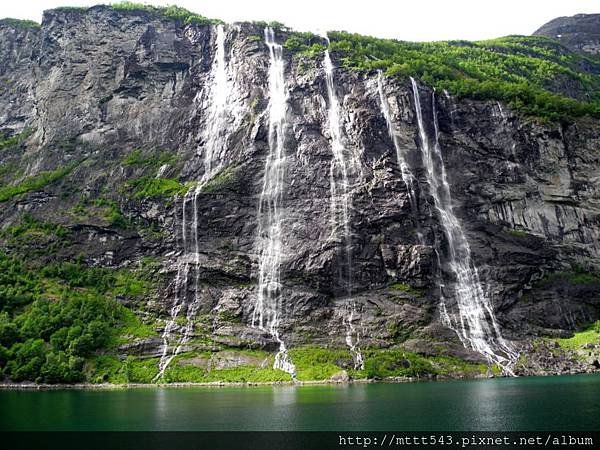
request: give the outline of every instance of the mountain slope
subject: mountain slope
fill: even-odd
[[[46,11],[41,26],[13,21],[0,22],[2,89],[0,93],[0,265],[0,367],[10,380],[149,382],[157,376],[166,328],[168,354],[177,353],[164,374],[164,381],[287,381],[290,375],[271,368],[278,342],[270,332],[252,325],[260,278],[259,203],[270,153],[270,49],[265,43],[264,24],[241,23],[219,27],[217,22],[177,10],[98,7]],[[505,337],[524,354],[514,368],[519,374],[591,370],[599,348],[591,348],[583,360],[575,357],[570,345],[550,350],[548,340],[566,338],[600,320],[600,249],[599,124],[592,100],[597,81],[594,63],[545,38],[508,38],[481,43],[413,44],[332,32],[330,46],[344,155],[353,155],[358,165],[347,188],[350,244],[341,240],[332,217],[332,168],[336,163],[332,148],[331,101],[324,61],[324,39],[279,28],[273,35],[282,48],[287,111],[283,137],[285,167],[281,198],[281,251],[279,262],[281,303],[278,328],[302,379],[354,376],[480,376],[486,373],[485,358],[465,346],[441,318],[440,291],[455,309],[456,278],[449,262],[450,245],[432,196],[423,159],[415,96],[420,99],[425,135],[439,142],[456,216],[462,224],[483,288]],[[414,172],[416,194],[412,199],[397,158],[397,144]],[[223,104],[216,101],[217,61],[223,62],[227,95]],[[347,338],[362,348],[366,359],[364,370],[355,369]],[[499,87],[521,87],[514,98],[497,97]],[[206,157],[214,149],[218,167],[207,171]],[[534,62],[524,74],[513,60]],[[390,127],[382,110],[382,97],[389,105]],[[545,102],[552,91],[561,95],[559,103]],[[419,78],[415,93],[408,76]],[[458,66],[457,55],[470,55]],[[226,105],[216,115],[213,104]],[[433,86],[450,90],[435,94]]]
[[[574,50],[588,53],[594,55],[600,55],[600,14],[579,14],[571,17],[560,17],[552,20],[535,31],[533,35],[546,36],[557,40],[567,47]]]

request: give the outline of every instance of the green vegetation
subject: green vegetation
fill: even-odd
[[[30,128],[25,128],[22,132],[11,136],[7,136],[3,134],[0,134],[0,151],[6,148],[13,147],[21,143],[30,136],[34,131]]]
[[[18,224],[10,226],[0,232],[0,236],[5,237],[11,237],[15,238],[30,237],[33,235],[41,235],[46,236],[51,235],[60,238],[67,236],[69,233],[68,229],[61,225],[37,219],[29,213],[22,214],[21,220]]]
[[[116,201],[112,200],[100,199],[96,199],[93,203],[97,206],[106,208],[106,213],[105,218],[109,223],[111,225],[120,228],[128,228],[129,224],[129,220],[125,218]]]
[[[25,29],[40,29],[40,24],[34,21],[28,20],[24,20],[12,18],[5,18],[0,20],[0,25],[10,26],[14,28]]]
[[[392,290],[401,291],[409,294],[415,296],[422,296],[423,294],[423,289],[414,287],[404,283],[395,283],[390,286],[391,291]]]
[[[172,152],[162,151],[156,154],[146,153],[139,149],[135,149],[123,159],[123,165],[126,166],[140,167],[156,169],[160,168],[163,164],[175,164],[178,160],[178,156]]]
[[[43,188],[52,183],[61,179],[70,173],[77,165],[77,163],[51,171],[45,171],[41,172],[37,175],[26,178],[17,185],[0,186],[0,203],[9,200],[18,195],[29,192],[42,190]]]
[[[8,178],[7,175],[14,175],[14,174],[19,172],[18,168],[16,164],[4,163],[3,164],[0,168],[0,178]],[[5,180],[0,180],[0,185],[4,184]]]
[[[121,2],[110,5],[114,10],[124,12],[145,12],[157,15],[186,24],[196,24],[200,25],[207,24],[216,24],[223,23],[222,21],[215,19],[210,19],[177,6],[157,7],[155,6],[127,1]]]
[[[67,12],[84,12],[88,10],[90,8],[86,7],[68,6],[61,6],[63,7],[59,7],[55,8],[56,11]]]
[[[280,30],[287,29],[287,27],[283,23],[276,21],[252,21],[251,23],[258,27],[263,28],[269,27],[274,29],[275,30]]]
[[[113,200],[109,200],[102,198],[98,198],[92,202],[92,205],[100,208],[102,212],[102,218],[108,222],[111,226],[119,228],[128,228],[130,224],[128,219],[124,216],[117,202]]]
[[[238,171],[238,167],[234,165],[231,165],[225,168],[211,179],[202,187],[201,192],[204,193],[214,193],[222,191],[232,184],[237,180]]]
[[[162,198],[185,194],[190,188],[193,185],[189,183],[183,184],[175,179],[169,179],[157,178],[149,176],[145,176],[133,180],[127,183],[127,187],[130,189],[131,193],[135,199],[141,199]]]
[[[331,378],[335,374],[343,370],[342,367],[351,367],[353,362],[352,357],[348,349],[328,349],[316,347],[302,347],[290,349],[289,354],[297,369],[297,377],[299,381],[324,380]]]
[[[241,383],[248,382],[268,382],[291,381],[291,376],[285,372],[267,367],[265,368],[261,367],[244,365],[235,367],[219,369],[208,370],[198,367],[187,365],[179,365],[174,362],[165,372],[163,379],[164,382],[196,382],[200,383],[223,382],[237,382]]]
[[[66,238],[70,233],[68,229],[62,225],[53,223],[38,219],[28,213],[24,213],[21,217],[18,223],[0,230],[0,236],[2,244],[13,249],[20,254],[26,255],[29,257],[33,257],[37,255],[47,255],[54,252],[59,248],[65,247],[69,242]]]
[[[92,357],[86,365],[85,372],[90,382],[95,383],[111,383],[115,384],[138,383],[151,383],[153,379],[158,373],[158,358],[152,358],[142,359],[129,356],[123,360],[111,355],[101,355]]]
[[[589,343],[600,344],[600,320],[593,323],[583,330],[575,333],[572,337],[559,339],[556,340],[560,346],[567,349],[576,350],[584,348]]]
[[[525,231],[513,229],[508,229],[510,230],[506,230],[506,233],[511,236],[516,237],[522,238],[523,237],[527,237],[531,235]]]
[[[161,166],[168,164],[174,164],[178,161],[178,156],[168,151],[143,151],[139,149],[135,149],[123,159],[122,164],[127,167],[134,167],[143,169],[146,175],[133,179],[125,184],[125,188],[131,196],[135,199],[168,198],[180,194],[185,194],[192,187],[193,183],[182,184],[177,179],[156,177],[157,171]]]
[[[457,376],[455,375],[474,376],[485,374],[488,370],[486,364],[471,364],[457,358],[446,356],[439,356],[427,357],[414,353],[402,350],[371,350],[365,352],[365,373],[368,378],[407,377]]]
[[[558,282],[562,281],[574,285],[585,285],[600,284],[600,276],[587,270],[580,266],[573,266],[570,271],[561,271],[548,274],[538,282],[538,284],[544,286],[552,284],[558,281]]]
[[[324,39],[321,37],[309,32],[292,32],[284,44],[284,47],[288,50],[295,53],[312,58],[315,58],[321,55],[326,48],[324,44]]]
[[[20,258],[0,254],[0,372],[14,381],[31,381],[51,383],[65,382],[70,383],[85,380],[84,363],[96,350],[116,345],[121,334],[139,337],[153,332],[142,325],[134,314],[116,301],[116,297],[139,298],[147,294],[153,286],[150,275],[123,269],[118,270],[84,267],[80,261],[55,263],[42,267],[30,267]]]
[[[431,86],[458,96],[484,100],[492,99],[504,102],[526,114],[552,120],[585,115],[600,117],[600,73],[595,69],[600,69],[600,60],[569,51],[553,40],[542,37],[511,36],[487,41],[472,42],[458,41],[417,43],[375,38],[343,32],[330,32],[329,36],[331,40],[330,48],[348,69],[366,72],[383,71],[386,76],[404,78],[410,76],[417,77]],[[576,87],[580,98],[586,97],[586,102],[563,96],[561,86],[568,85]],[[287,47],[299,51],[306,51],[310,48],[307,42],[298,44],[295,40]],[[582,71],[582,65],[592,66],[594,70]]]
[[[92,200],[88,198],[84,198],[69,212],[77,220],[88,220],[92,218],[96,218],[105,222],[114,227],[125,229],[131,225],[129,220],[124,216],[116,201],[103,198]]]

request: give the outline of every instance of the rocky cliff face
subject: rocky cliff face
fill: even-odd
[[[0,222],[4,227],[17,223],[25,212],[43,220],[64,225],[73,233],[71,244],[39,259],[69,259],[81,254],[89,265],[127,268],[150,256],[160,260],[159,293],[130,306],[141,315],[169,322],[174,302],[182,303],[181,318],[189,316],[191,337],[206,333],[211,341],[235,347],[276,348],[271,334],[251,326],[258,281],[257,216],[268,148],[268,53],[261,26],[237,24],[224,26],[226,74],[230,88],[223,126],[219,130],[219,170],[193,195],[183,194],[185,183],[197,183],[205,173],[204,158],[210,138],[211,71],[216,51],[217,27],[210,25],[185,25],[144,12],[120,13],[105,6],[84,11],[47,11],[40,30],[0,25],[1,55],[0,130],[7,136],[24,136],[20,144],[0,152],[3,184],[16,186],[39,175],[69,168],[64,177],[1,203]],[[463,347],[455,333],[440,321],[440,288],[452,304],[453,278],[444,257],[448,246],[424,176],[411,82],[383,79],[383,89],[400,142],[417,180],[417,212],[411,205],[381,107],[376,77],[338,69],[334,71],[345,146],[361,164],[350,186],[350,215],[352,274],[349,292],[344,255],[331,223],[330,169],[332,157],[327,94],[322,58],[297,57],[284,50],[288,125],[285,132],[285,173],[282,200],[281,309],[280,334],[290,348],[307,344],[345,348],[351,302],[355,305],[352,334],[364,346],[404,348],[426,354],[451,354],[479,362],[482,356]],[[464,228],[481,281],[505,337],[527,352],[532,339],[541,336],[565,336],[600,317],[600,283],[593,273],[600,271],[600,122],[584,118],[568,123],[542,123],[522,116],[495,102],[460,101],[419,85],[426,131],[433,136],[435,108],[439,124],[439,138],[456,214]],[[129,225],[121,226],[96,210],[81,215],[74,212],[99,199],[119,210]],[[161,339],[125,345],[125,351],[159,356]],[[135,189],[142,184],[179,186],[163,195],[144,195]],[[186,321],[173,322],[174,342],[186,331]],[[553,363],[539,357],[532,372],[551,368]],[[183,240],[193,239],[198,252],[184,253]],[[277,41],[284,42],[286,32],[277,32]]]
[[[545,36],[556,39],[566,46],[577,51],[581,51],[596,55],[600,55],[600,14],[579,14],[571,17],[562,17],[554,19],[541,27],[533,34]]]

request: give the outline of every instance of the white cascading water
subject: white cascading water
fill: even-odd
[[[502,336],[489,301],[482,288],[477,269],[472,262],[470,247],[460,222],[453,212],[449,187],[438,138],[439,133],[434,93],[432,99],[432,108],[434,131],[433,146],[424,125],[419,91],[416,81],[411,77],[412,86],[420,139],[422,159],[430,189],[448,244],[448,264],[456,279],[455,295],[457,306],[457,313],[450,313],[443,297],[440,307],[441,317],[457,334],[465,347],[469,347],[486,357],[489,362],[498,365],[506,375],[514,375],[509,366],[519,357],[509,346]]]
[[[412,173],[409,165],[404,157],[400,143],[398,139],[398,133],[391,117],[390,109],[388,100],[383,91],[382,72],[378,71],[377,83],[382,112],[386,121],[389,135],[392,140],[396,153],[397,163],[401,171],[401,177],[407,188],[412,210],[418,212],[417,199],[415,188],[415,178]]]
[[[263,186],[259,199],[258,220],[259,281],[257,299],[252,318],[252,325],[269,332],[279,345],[279,350],[275,357],[274,368],[282,370],[295,377],[296,369],[290,358],[285,344],[279,333],[282,294],[280,268],[282,257],[282,230],[283,212],[281,207],[286,163],[285,144],[287,94],[285,85],[283,51],[282,46],[276,43],[274,30],[267,26],[264,33],[270,55],[269,78],[269,132],[268,137],[269,153],[266,159]]]
[[[184,195],[182,207],[182,232],[183,252],[177,263],[178,270],[175,282],[176,297],[170,312],[170,319],[167,323],[162,335],[163,343],[162,355],[159,364],[159,371],[154,380],[160,379],[168,366],[173,359],[189,341],[194,327],[193,320],[200,306],[199,283],[199,271],[200,257],[198,235],[198,222],[199,218],[197,201],[202,188],[222,167],[221,152],[225,146],[224,142],[226,129],[225,124],[228,112],[227,103],[230,87],[227,80],[225,54],[225,35],[223,25],[216,25],[215,54],[211,68],[209,91],[210,95],[208,110],[207,127],[204,133],[205,138],[203,167],[204,171],[199,182]],[[176,327],[177,319],[186,305],[188,285],[191,266],[196,268],[194,299],[186,308],[186,324],[175,348],[169,353],[171,337]],[[191,232],[188,236],[187,223],[188,225],[187,207],[191,201],[193,214]]]
[[[342,131],[340,117],[340,107],[335,88],[333,72],[333,65],[328,50],[325,50],[324,65],[329,103],[328,115],[329,127],[333,157],[330,169],[330,175],[332,235],[337,237],[339,233],[338,227],[342,228],[341,238],[343,243],[346,271],[346,283],[349,313],[347,318],[343,319],[347,331],[346,342],[349,347],[354,360],[355,369],[364,369],[364,358],[358,345],[360,337],[353,323],[356,306],[352,298],[352,275],[351,234],[349,216],[351,205],[349,176],[358,173],[360,169],[358,160],[352,155],[348,155],[342,140]]]
[[[399,134],[391,117],[390,109],[388,100],[384,93],[383,87],[382,72],[378,71],[377,83],[382,113],[386,121],[388,132],[395,148],[397,163],[400,169],[402,179],[407,189],[411,209],[417,220],[417,236],[420,244],[424,244],[424,239],[418,221],[418,217],[419,211],[417,201],[417,193],[415,188],[416,180],[404,155],[398,138]]]

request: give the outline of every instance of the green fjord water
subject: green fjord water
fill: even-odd
[[[264,430],[326,431],[331,430],[402,430],[477,431],[600,430],[600,375],[580,375],[576,376],[522,378],[394,384],[372,384],[205,388],[146,388],[111,390],[0,391],[0,431],[45,430],[169,430],[175,431]]]

